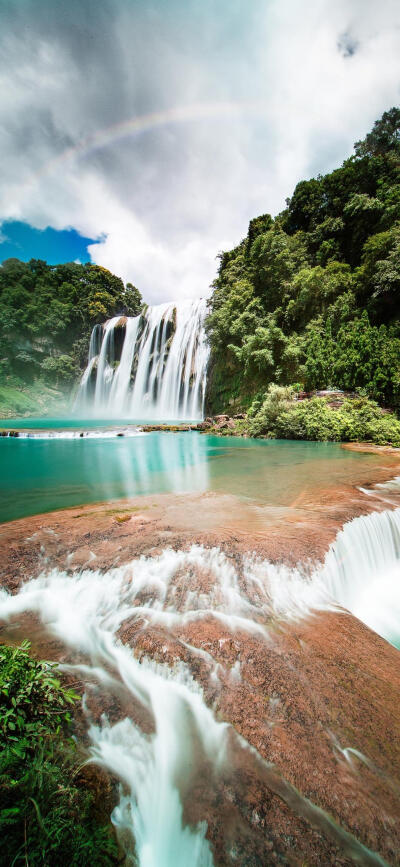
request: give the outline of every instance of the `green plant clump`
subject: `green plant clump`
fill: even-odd
[[[264,395],[260,396],[253,401],[246,424],[247,431],[253,436],[266,436],[271,438],[325,441],[363,441],[400,447],[400,423],[394,414],[384,412],[377,403],[361,396],[352,399],[344,398],[339,406],[329,406],[329,398],[315,397],[309,400],[296,401],[294,389],[271,384]]]
[[[95,864],[106,866],[117,863],[117,849],[110,824],[102,825],[96,818],[93,795],[75,780],[79,766],[76,746],[69,733],[71,720],[70,711],[78,698],[74,691],[63,687],[57,678],[55,665],[34,660],[29,653],[29,642],[23,642],[20,647],[0,646],[0,831],[1,845],[0,864],[9,867],[20,864],[32,867],[90,867]]]

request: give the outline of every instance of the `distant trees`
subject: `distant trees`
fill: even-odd
[[[54,266],[48,265],[45,261],[33,259],[26,263],[14,258],[4,261],[0,267],[0,370],[5,374],[12,374],[27,381],[41,374],[56,384],[68,384],[74,380],[87,352],[89,335],[94,324],[117,314],[138,315],[143,303],[139,291],[131,284],[124,285],[122,280],[98,265],[69,263]]]

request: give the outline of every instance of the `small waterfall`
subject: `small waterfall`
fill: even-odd
[[[393,645],[400,648],[400,509],[395,509],[356,518],[345,524],[330,547],[323,564],[312,566],[302,563],[294,570],[282,565],[276,566],[265,561],[249,557],[244,561],[247,580],[262,596],[267,607],[279,617],[290,620],[298,620],[314,611],[346,609]]]
[[[209,683],[224,685],[229,672],[214,651],[207,632],[188,630],[190,641],[185,638],[185,628],[212,620],[231,631],[237,642],[243,634],[252,634],[262,641],[268,640],[270,619],[299,619],[312,611],[344,606],[391,641],[400,621],[400,509],[356,519],[344,525],[321,565],[293,569],[253,557],[244,557],[241,570],[233,559],[219,549],[193,545],[188,551],[167,549],[152,557],[142,557],[104,572],[87,569],[73,574],[55,569],[25,583],[15,596],[0,588],[0,620],[7,622],[30,612],[38,617],[47,632],[60,640],[73,657],[63,668],[88,683],[84,706],[88,715],[91,759],[114,774],[122,783],[119,802],[111,816],[127,855],[127,863],[145,867],[212,867],[215,863],[207,831],[207,817],[216,809],[215,788],[219,778],[230,786],[238,785],[240,768],[256,761],[269,786],[289,807],[334,841],[353,862],[383,866],[386,862],[351,835],[318,806],[301,795],[232,728],[218,720],[207,705],[199,678],[199,660],[208,672]],[[131,710],[116,721],[90,717],[90,699],[94,685],[97,706],[103,695],[109,700],[118,697]],[[232,689],[241,679],[240,656],[228,677]],[[196,821],[188,822],[184,810],[191,799],[197,802]],[[123,645],[120,634],[124,624],[131,624],[131,646]],[[237,765],[231,763],[230,741],[244,752]],[[174,655],[177,647],[187,650],[187,662]],[[156,660],[145,654],[144,647],[156,649]],[[152,635],[156,642],[148,644],[142,640]],[[158,659],[166,652],[165,663]]]
[[[103,339],[101,345],[100,353],[98,357],[96,382],[94,399],[97,404],[102,405],[107,396],[108,386],[112,383],[113,369],[112,365],[114,361],[114,330],[116,325],[119,321],[121,317],[115,317],[106,323]]]
[[[89,347],[88,363],[83,375],[80,386],[80,399],[83,405],[89,401],[91,375],[98,358],[100,351],[103,333],[101,325],[96,324],[93,329],[91,335]]]
[[[326,557],[321,577],[322,581],[331,597],[376,632],[396,646],[400,646],[400,509],[358,517],[345,525],[343,530],[339,532]]]
[[[206,312],[206,301],[202,299],[177,305],[172,303],[149,307],[138,317],[115,317],[102,326],[96,325],[91,336],[88,363],[80,384],[75,409],[91,413],[140,419],[191,420],[201,419],[203,414],[207,365],[209,351],[205,336],[204,323]]]
[[[136,561],[137,570],[133,581],[124,568],[111,570],[107,575],[89,571],[73,576],[56,570],[29,582],[14,598],[0,589],[0,618],[4,620],[24,612],[36,613],[50,633],[74,651],[84,655],[87,665],[67,665],[66,669],[95,683],[111,696],[116,686],[135,707],[137,717],[150,720],[150,731],[144,731],[134,719],[126,717],[111,725],[103,715],[99,724],[89,725],[92,759],[116,775],[125,786],[112,815],[112,820],[124,841],[129,838],[127,863],[147,867],[213,867],[214,861],[206,835],[207,825],[204,819],[192,827],[184,823],[182,793],[189,792],[198,780],[199,767],[210,764],[217,770],[225,755],[227,725],[216,720],[204,701],[202,691],[193,678],[189,667],[180,661],[171,666],[142,657],[139,662],[129,647],[122,645],[117,636],[120,626],[129,615],[135,616],[139,587],[152,589],[157,599],[159,590],[174,573],[177,563],[174,553],[166,551],[159,561]],[[137,858],[133,857],[133,839]]]

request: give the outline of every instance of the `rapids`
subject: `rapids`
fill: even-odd
[[[82,377],[75,405],[75,412],[128,417],[137,419],[192,420],[202,419],[205,393],[207,364],[209,351],[205,336],[204,323],[206,312],[206,300],[164,304],[146,308],[138,317],[115,316],[102,326],[96,325],[91,336],[87,368]]]
[[[88,694],[99,689],[102,696],[123,695],[131,711],[110,722],[105,714],[94,720],[86,701],[91,759],[113,773],[121,782],[120,799],[111,817],[132,862],[144,867],[212,867],[214,862],[204,813],[191,823],[185,819],[187,804],[200,779],[211,797],[214,781],[231,767],[230,742],[236,737],[237,748],[248,753],[247,763],[256,762],[270,785],[296,812],[329,835],[356,863],[381,865],[386,863],[331,820],[328,816],[277,775],[274,769],[224,722],[217,720],[203,691],[207,680],[217,688],[228,676],[233,684],[241,681],[240,659],[229,673],[200,642],[184,640],[184,629],[191,623],[215,621],[235,635],[247,633],[259,642],[273,642],[273,623],[300,620],[318,610],[349,610],[393,644],[400,641],[400,508],[352,520],[339,532],[322,565],[303,564],[294,569],[247,555],[240,562],[218,549],[194,545],[188,551],[167,549],[152,557],[143,556],[106,572],[88,569],[72,574],[54,568],[27,582],[14,597],[3,590],[0,594],[0,618],[7,622],[29,612],[39,618],[46,632],[56,637],[72,653],[64,667],[86,681]],[[153,659],[141,648],[147,631],[164,636],[165,662]],[[168,651],[168,642],[185,649],[187,662]],[[129,628],[130,646],[121,640],[124,628]],[[207,672],[206,679],[198,677],[199,666]]]

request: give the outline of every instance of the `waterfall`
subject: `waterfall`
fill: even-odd
[[[150,731],[143,731],[134,718],[126,717],[111,725],[104,716],[99,723],[91,722],[88,732],[93,760],[117,776],[125,786],[112,815],[112,820],[123,841],[128,834],[130,855],[134,844],[137,857],[126,863],[149,867],[213,867],[213,857],[206,835],[207,825],[204,820],[191,827],[183,822],[182,793],[194,786],[202,763],[210,763],[216,770],[224,759],[227,725],[216,720],[204,701],[201,688],[194,680],[188,666],[180,661],[171,666],[142,657],[139,661],[128,647],[121,644],[116,633],[128,616],[136,616],[135,604],[146,587],[154,593],[156,609],[159,594],[183,559],[168,550],[159,559],[135,561],[134,575],[129,576],[125,568],[113,569],[106,575],[88,570],[74,576],[55,570],[28,583],[17,596],[10,596],[0,589],[0,618],[5,619],[26,612],[34,612],[49,631],[75,653],[83,654],[87,664],[68,665],[66,669],[95,683],[109,695],[122,693],[136,709],[135,717],[150,720]]]
[[[89,347],[88,363],[80,383],[80,400],[84,403],[88,402],[89,394],[89,385],[93,369],[97,361],[101,346],[102,338],[102,326],[96,324],[93,329],[91,335]]]
[[[206,312],[206,301],[203,299],[179,304],[170,303],[149,307],[137,317],[115,316],[103,326],[96,325],[92,332],[87,366],[82,378],[75,406],[76,410],[102,415],[159,420],[193,420],[202,419],[205,393],[207,364],[209,352],[204,327]]]

